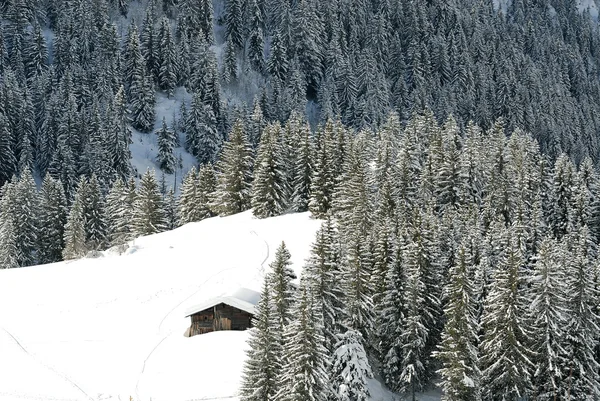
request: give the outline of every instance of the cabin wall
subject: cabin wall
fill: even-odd
[[[224,304],[220,304],[198,313],[191,315],[190,337],[195,335],[202,334],[214,331],[227,330],[245,330],[251,327],[252,314],[238,309],[229,305]]]

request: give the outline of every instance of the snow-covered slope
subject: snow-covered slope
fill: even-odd
[[[299,274],[320,223],[306,214],[292,214],[263,220],[255,219],[250,212],[223,218],[214,218],[190,224],[173,231],[136,239],[122,256],[110,250],[95,258],[20,269],[0,270],[0,401],[27,400],[130,400],[147,401],[236,400],[249,332],[218,332],[187,338],[183,336],[190,323],[184,314],[189,307],[244,287],[258,291],[277,247],[284,240],[292,255],[293,268]],[[390,401],[396,398],[375,379],[370,384],[373,401]],[[419,400],[434,400],[440,398],[421,395]]]
[[[13,270],[0,270],[0,400],[127,400],[131,397],[145,401],[235,398],[246,349],[247,332],[222,332],[188,338],[182,336],[190,323],[184,312],[190,306],[241,287],[258,290],[277,246],[284,239],[290,250],[298,274],[320,222],[304,214],[293,214],[265,220],[256,219],[248,212],[225,218],[215,218],[187,225],[176,230],[135,240],[126,253],[120,256],[113,252],[105,252],[103,257]]]

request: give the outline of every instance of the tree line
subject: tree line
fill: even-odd
[[[258,103],[265,121],[285,123],[292,113],[309,114],[313,126],[337,118],[348,127],[377,129],[394,110],[404,124],[413,113],[429,108],[441,122],[452,114],[462,130],[470,120],[487,130],[502,116],[509,131],[519,128],[531,133],[544,153],[554,158],[566,152],[577,164],[589,156],[595,164],[598,160],[598,119],[600,100],[598,77],[600,35],[587,10],[580,13],[573,2],[560,0],[515,0],[504,9],[494,9],[493,3],[473,0],[433,1],[363,0],[339,1],[225,0],[216,13],[210,0],[146,0],[130,4],[130,0],[1,0],[0,35],[0,185],[30,168],[42,178],[48,173],[63,184],[68,198],[72,198],[80,177],[95,174],[106,190],[119,177],[126,182],[134,171],[129,163],[131,128],[150,134],[155,128],[157,91],[171,97],[182,86],[192,98],[167,122],[173,131],[185,133],[185,148],[202,163],[215,162],[220,148],[236,120],[253,115]],[[174,168],[169,148],[180,144],[164,134],[159,165],[167,173]],[[133,18],[131,9],[143,7],[142,18]],[[252,136],[248,139],[257,147],[259,138]]]
[[[314,216],[325,220],[315,239],[298,285],[291,284],[293,274],[280,266],[289,266],[289,256],[282,246],[267,275],[252,334],[241,394],[242,400],[368,400],[368,380],[376,371],[392,391],[412,397],[439,382],[445,400],[519,400],[596,399],[600,396],[598,344],[600,339],[598,242],[600,231],[600,179],[589,158],[576,165],[563,154],[555,162],[541,153],[537,141],[520,129],[507,134],[505,122],[499,120],[487,131],[470,122],[463,134],[452,117],[439,125],[431,112],[413,115],[403,129],[397,115],[391,114],[380,130],[354,132],[332,121],[322,126],[314,137],[307,207]],[[273,168],[271,176],[276,180],[280,170]]]

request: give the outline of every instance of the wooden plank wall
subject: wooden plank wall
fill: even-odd
[[[191,320],[190,337],[195,335],[202,334],[218,330],[245,330],[251,327],[252,315],[249,313],[228,305],[222,303],[218,305],[191,315]]]

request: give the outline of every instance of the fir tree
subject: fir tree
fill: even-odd
[[[286,185],[283,167],[283,163],[279,139],[281,129],[277,124],[273,124],[266,127],[262,135],[255,162],[254,181],[252,189],[251,202],[254,215],[260,218],[272,217],[281,214],[284,210],[287,199],[284,198],[288,192]]]
[[[291,267],[291,256],[284,242],[278,247],[275,255],[275,259],[270,265],[271,270],[270,285],[272,293],[273,313],[277,325],[277,333],[279,336],[279,341],[283,341],[283,336],[284,330],[293,318],[291,312],[294,301],[295,289],[295,285],[291,282],[297,278]]]
[[[133,200],[135,193],[135,187],[129,186],[122,181],[121,178],[117,178],[113,184],[106,198],[107,234],[110,246],[122,245],[133,238],[131,223],[133,211]]]
[[[482,319],[484,334],[480,346],[482,381],[482,398],[493,400],[511,399],[528,396],[531,386],[531,350],[527,348],[527,339],[531,334],[527,321],[527,315],[524,294],[518,290],[524,283],[523,270],[524,260],[520,249],[512,231],[505,230],[501,237],[503,251],[500,255],[499,264],[494,271],[494,281],[486,299]]]
[[[173,152],[176,140],[174,132],[167,127],[165,118],[163,117],[161,129],[157,132],[158,148],[158,157],[161,170],[168,174],[172,174],[175,169],[175,158]]]
[[[248,343],[250,348],[247,352],[247,358],[244,368],[240,393],[241,400],[248,401],[273,400],[277,390],[276,378],[281,367],[279,358],[281,344],[277,336],[276,327],[273,322],[274,318],[274,306],[270,294],[268,275],[264,282],[260,300],[257,306]]]
[[[345,333],[339,335],[339,341],[336,345],[336,349],[333,355],[332,364],[333,392],[337,395],[337,399],[341,401],[367,401],[370,397],[367,379],[372,378],[373,374],[363,344],[363,339],[361,335],[358,331],[350,330]]]
[[[166,223],[164,205],[154,173],[149,170],[142,176],[137,193],[132,216],[131,225],[134,236],[144,236],[158,233],[166,230]]]
[[[64,239],[65,246],[63,250],[62,255],[64,260],[76,259],[85,256],[87,252],[86,241],[85,228],[84,226],[85,222],[83,206],[83,199],[76,195],[68,216],[65,228]]]
[[[250,203],[251,175],[251,169],[252,163],[250,146],[247,140],[242,123],[239,121],[235,123],[229,136],[229,141],[225,143],[219,160],[216,166],[217,174],[217,184],[214,197],[213,205],[213,209],[221,215],[228,215],[238,213],[247,209]]]
[[[41,264],[57,262],[62,260],[62,253],[64,246],[64,232],[67,219],[68,208],[66,199],[62,185],[59,181],[54,180],[51,176],[47,175],[42,183],[40,206],[38,245],[38,262]]]
[[[323,401],[329,398],[329,376],[327,371],[330,355],[325,345],[325,339],[323,333],[323,324],[318,312],[318,305],[306,283],[301,282],[297,301],[292,314],[296,317],[286,329],[286,339],[284,352],[285,364],[282,370],[277,393],[275,400],[304,401]]]
[[[566,278],[561,253],[559,244],[547,236],[540,245],[539,252],[536,258],[531,290],[532,300],[530,307],[532,311],[534,334],[533,350],[535,351],[535,360],[536,366],[533,381],[535,392],[540,400],[553,400],[559,398],[564,388],[563,368],[567,365],[566,352],[563,347],[565,336],[565,320],[568,312],[566,308],[566,300],[563,291],[563,283]]]
[[[441,342],[435,355],[442,363],[442,368],[439,372],[443,378],[441,386],[444,391],[443,400],[480,400],[480,394],[477,344],[478,340],[477,334],[478,330],[475,313],[475,305],[474,290],[472,280],[473,257],[469,244],[463,241],[458,250],[454,263],[449,272],[450,280],[447,290],[447,303],[444,311],[446,320]]]
[[[172,36],[169,22],[167,18],[163,17],[161,20],[158,36],[159,49],[158,72],[158,84],[160,88],[168,93],[169,97],[173,95],[173,91],[177,83],[177,78],[176,69],[177,65],[175,44]]]
[[[13,218],[9,215],[4,217],[0,222],[0,269],[16,268],[20,267],[20,260],[23,260],[17,245],[17,239],[15,233]]]

